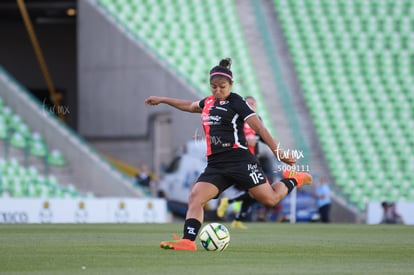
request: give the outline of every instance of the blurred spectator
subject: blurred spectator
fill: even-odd
[[[282,210],[282,205],[283,204],[279,203],[273,207],[271,207],[259,206],[258,211],[257,221],[270,222],[281,222],[283,221],[283,217],[284,216],[280,215]]]
[[[324,223],[329,223],[330,221],[330,217],[331,199],[330,188],[325,177],[321,177],[319,182],[315,190],[314,195],[317,200],[317,204],[320,217],[320,221]]]
[[[147,165],[146,164],[142,164],[139,168],[138,173],[136,176],[137,182],[137,184],[145,187],[150,188],[151,182],[151,173]]]
[[[380,223],[387,224],[402,224],[403,222],[401,215],[397,212],[395,203],[393,202],[389,202],[391,203],[384,201],[381,203],[383,210],[383,215],[382,222]]]

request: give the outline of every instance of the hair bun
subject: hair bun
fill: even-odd
[[[231,65],[232,61],[231,58],[224,58],[226,59],[222,59],[219,64],[219,66],[225,67],[226,68],[231,69]]]

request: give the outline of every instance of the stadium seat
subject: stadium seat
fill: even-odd
[[[32,140],[29,146],[30,146],[30,153],[34,156],[40,157],[44,157],[47,156],[48,151],[47,149],[47,145],[44,143],[40,141],[34,141]]]
[[[31,137],[29,142],[30,142],[29,146],[31,154],[38,157],[43,157],[47,156],[48,152],[48,149],[46,144],[44,140],[40,134],[36,132],[34,132]]]
[[[66,162],[64,158],[62,153],[58,150],[52,150],[49,154],[47,158],[48,163],[55,166],[63,166],[67,163]]]
[[[24,137],[21,133],[17,132],[16,132],[11,136],[10,140],[10,144],[17,148],[22,149],[23,149],[27,146],[27,142],[26,137]]]

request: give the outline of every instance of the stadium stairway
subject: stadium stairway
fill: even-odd
[[[296,148],[293,137],[289,126],[288,121],[281,105],[281,101],[278,93],[275,92],[277,88],[269,62],[267,60],[268,58],[265,52],[263,40],[257,24],[257,19],[253,10],[250,0],[235,1],[236,10],[248,48],[252,56],[252,64],[255,69],[260,87],[264,97],[266,99],[264,102],[270,112],[270,118],[272,123],[275,127],[276,136],[278,140],[284,148]]]
[[[57,166],[50,166],[50,174],[56,175],[62,183],[72,183],[79,190],[83,192],[92,192],[96,197],[115,196],[119,196],[132,197],[143,196],[144,192],[139,188],[133,188],[133,179],[123,174],[113,166],[111,165],[80,137],[68,127],[60,121],[52,114],[48,110],[11,76],[0,66],[0,97],[9,108],[20,115],[19,116],[27,125],[29,129],[35,129],[45,141],[49,148],[56,148],[57,152],[61,152],[65,158],[67,165],[61,167]],[[10,146],[11,149],[10,154],[18,162],[22,163],[23,156],[22,150],[16,150]],[[39,171],[43,171],[44,165],[38,160],[30,159],[30,164]]]

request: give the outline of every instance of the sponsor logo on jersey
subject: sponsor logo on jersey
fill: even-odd
[[[202,119],[203,125],[220,125],[222,117],[221,116],[203,115],[202,114]]]

